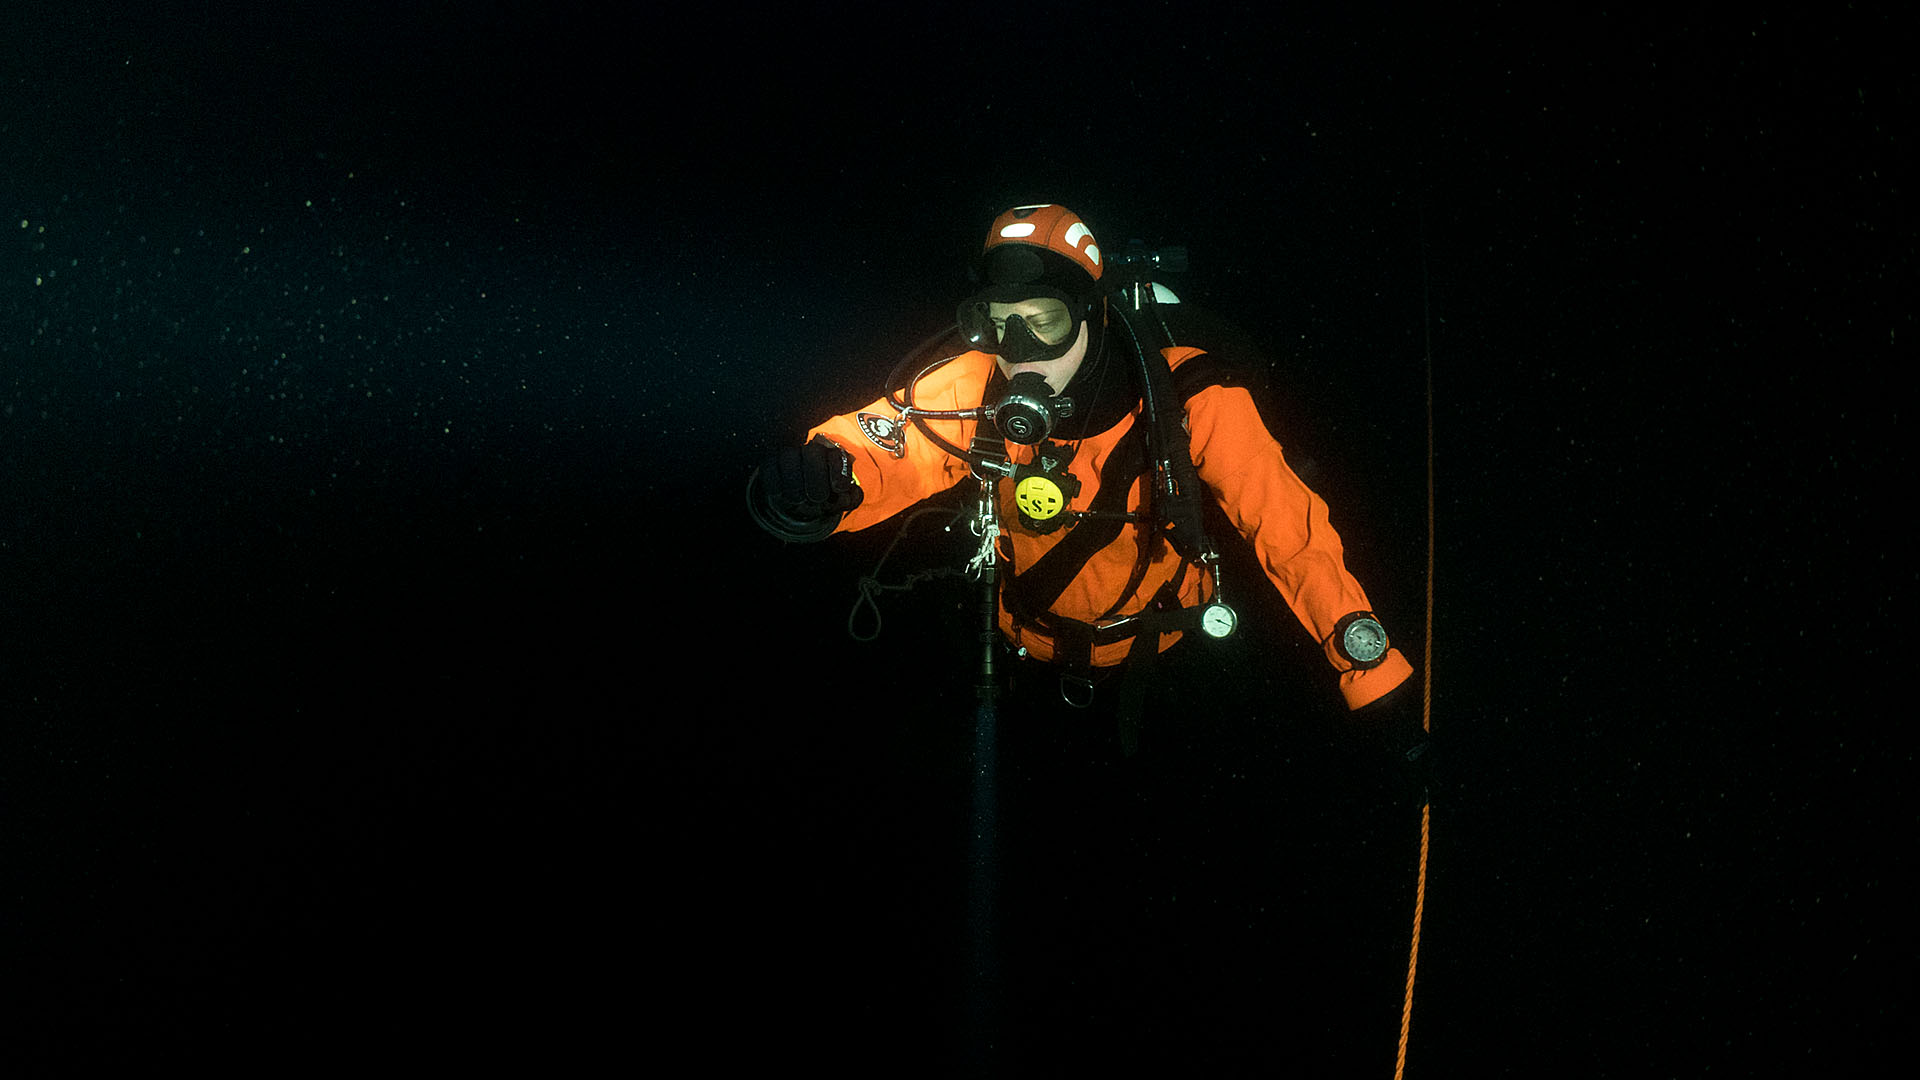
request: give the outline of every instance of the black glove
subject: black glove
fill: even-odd
[[[1431,801],[1436,783],[1436,758],[1431,734],[1422,727],[1421,692],[1415,678],[1410,678],[1380,699],[1359,709],[1359,717],[1365,721],[1393,761],[1412,800],[1417,804]]]
[[[859,506],[865,495],[853,478],[851,456],[826,436],[817,436],[803,447],[777,450],[749,479],[748,508],[757,524],[782,540],[801,542],[820,540],[831,534],[844,513]]]
[[[1415,728],[1416,732],[1398,752],[1398,761],[1404,782],[1414,801],[1423,804],[1432,803],[1438,786],[1437,758],[1431,733]]]

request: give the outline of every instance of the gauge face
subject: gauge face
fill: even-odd
[[[1215,603],[1207,606],[1201,613],[1201,626],[1204,632],[1215,639],[1224,638],[1233,633],[1237,625],[1237,614],[1225,604]]]
[[[1369,617],[1356,619],[1346,627],[1342,640],[1343,650],[1352,661],[1359,665],[1371,665],[1383,658],[1387,650],[1387,635],[1379,622]]]

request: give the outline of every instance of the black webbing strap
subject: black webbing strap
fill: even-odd
[[[1053,663],[1061,669],[1063,684],[1069,681],[1090,690],[1094,682],[1093,651],[1095,647],[1133,639],[1126,664],[1131,670],[1137,661],[1151,661],[1159,652],[1158,641],[1161,634],[1194,629],[1197,624],[1195,613],[1179,606],[1179,594],[1190,564],[1183,561],[1175,574],[1155,594],[1141,613],[1117,624],[1100,625],[1073,619],[1048,612],[1030,620],[1053,640]],[[1063,687],[1063,695],[1071,703],[1082,704],[1066,693]]]
[[[1125,523],[1126,499],[1135,481],[1149,474],[1146,419],[1141,416],[1115,446],[1101,470],[1100,488],[1086,510],[1093,515],[1080,523],[1024,573],[1010,571],[1003,581],[1002,602],[1017,623],[1038,627],[1052,639],[1055,665],[1061,669],[1062,695],[1072,704],[1086,706],[1092,701],[1094,647],[1132,638],[1118,704],[1121,744],[1129,757],[1137,748],[1145,691],[1160,651],[1160,635],[1196,627],[1195,613],[1179,608],[1179,591],[1190,564],[1186,559],[1139,616],[1116,627],[1084,622],[1051,613],[1051,606],[1097,552],[1117,540]],[[1204,352],[1185,359],[1173,372],[1173,396],[1182,403],[1208,387],[1239,385],[1229,366]],[[1149,492],[1138,521],[1140,548],[1130,581],[1101,621],[1112,618],[1138,587],[1164,538],[1151,504],[1153,492]],[[1067,691],[1070,685],[1081,689],[1080,700]]]
[[[1134,481],[1145,471],[1145,438],[1142,426],[1136,423],[1120,440],[1102,467],[1099,488],[1087,510],[1099,514],[1072,527],[1065,537],[1024,572],[1013,574],[1003,590],[1003,602],[1015,618],[1031,622],[1046,612],[1098,551],[1117,540],[1122,530],[1128,495]]]

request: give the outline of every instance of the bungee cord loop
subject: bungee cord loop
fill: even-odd
[[[877,639],[884,625],[877,602],[881,593],[907,591],[926,581],[965,574],[969,571],[945,567],[912,573],[897,584],[884,584],[879,577],[880,571],[916,519],[930,514],[945,513],[950,519],[946,527],[950,531],[965,513],[943,505],[924,506],[908,515],[874,567],[871,574],[859,578],[856,584],[858,592],[847,621],[848,634],[856,641],[869,643]],[[864,635],[855,626],[863,608],[871,613],[872,630]]]

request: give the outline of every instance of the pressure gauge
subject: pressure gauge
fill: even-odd
[[[1237,614],[1224,603],[1214,602],[1203,607],[1200,617],[1201,630],[1213,639],[1224,639],[1233,633],[1237,627]]]

